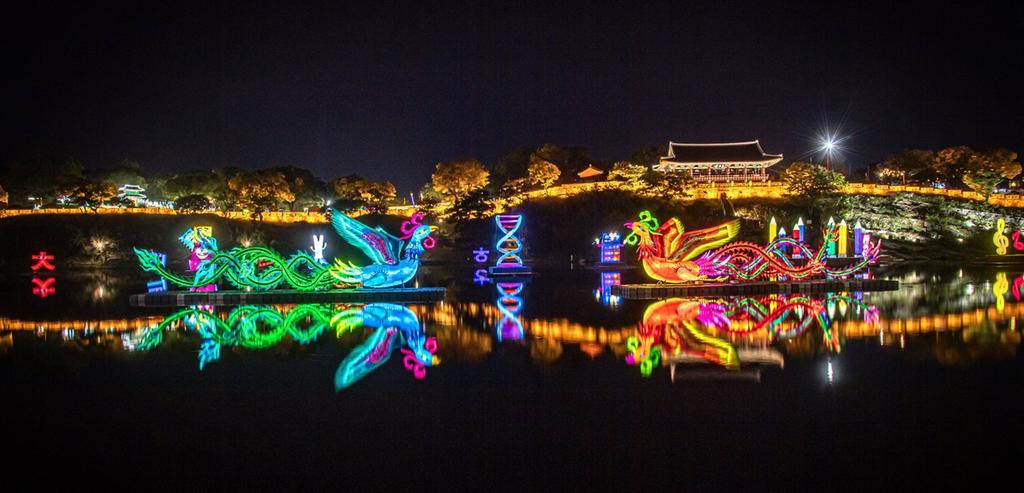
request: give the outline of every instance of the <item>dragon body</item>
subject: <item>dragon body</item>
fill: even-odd
[[[193,227],[180,238],[193,253],[188,262],[193,275],[180,275],[169,271],[156,253],[150,250],[135,248],[135,252],[144,271],[153,272],[177,286],[198,289],[224,280],[238,288],[273,289],[283,285],[300,290],[320,290],[336,287],[342,288],[353,287],[381,288],[401,285],[414,278],[425,250],[424,243],[433,244],[430,233],[437,228],[422,224],[415,217],[407,236],[401,239],[390,234],[379,227],[371,228],[337,211],[332,211],[331,222],[335,230],[344,240],[360,249],[372,263],[361,266],[339,259],[327,265],[309,254],[301,251],[286,258],[266,246],[239,247],[225,251],[217,250],[215,239]]]

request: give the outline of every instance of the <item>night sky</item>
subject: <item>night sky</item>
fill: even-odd
[[[906,148],[938,148],[952,145],[1003,146],[1024,154],[1024,6],[981,9],[976,1],[957,7],[913,6],[893,1],[873,6],[858,1],[839,8],[820,4],[746,5],[717,2],[704,7],[677,1],[664,8],[643,1],[605,8],[600,2],[478,5],[322,2],[304,6],[213,2],[193,7],[170,2],[160,7],[138,5],[139,10],[46,4],[6,16],[3,28],[5,95],[3,161],[44,154],[71,154],[89,167],[105,167],[129,157],[158,172],[231,165],[253,168],[289,164],[305,166],[327,179],[355,172],[392,181],[404,192],[426,183],[436,161],[466,156],[492,162],[518,146],[545,143],[586,146],[601,163],[622,159],[644,144],[760,139],[766,151],[800,159],[816,147],[815,134],[842,121],[846,162],[856,168]]]

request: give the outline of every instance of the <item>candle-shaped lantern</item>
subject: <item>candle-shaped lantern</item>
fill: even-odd
[[[783,238],[787,237],[787,232],[784,227],[779,227],[777,237],[779,238]],[[778,250],[783,254],[786,254],[786,247],[783,243],[783,245],[780,245]]]
[[[834,218],[830,216],[826,228],[826,238],[828,238],[828,241],[826,245],[827,257],[836,257],[836,237],[830,234],[835,230],[836,226]]]
[[[862,235],[863,239],[863,244],[862,248],[866,250],[866,249],[870,248],[871,241],[872,237],[871,233],[865,231]]]
[[[801,216],[796,224],[793,229],[792,236],[795,241],[800,242],[807,242],[804,234],[805,228],[804,223]],[[802,256],[800,248],[795,248],[793,254],[794,258],[801,258]]]
[[[843,257],[847,256],[848,248],[848,226],[844,218],[839,224],[839,232],[837,248],[837,255]]]
[[[777,223],[775,217],[773,216],[770,221],[768,231],[768,245],[775,240],[777,232]]]
[[[863,229],[861,224],[859,220],[855,223],[854,230],[854,256],[861,256],[863,252]]]

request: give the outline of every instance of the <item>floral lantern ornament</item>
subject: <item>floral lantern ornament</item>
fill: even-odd
[[[410,219],[403,222],[400,226],[400,231],[404,234],[399,238],[404,240],[410,238],[417,227],[420,226],[423,218],[423,213],[417,212],[411,215]],[[432,236],[427,235],[422,242],[422,246],[426,249],[433,249],[436,245],[436,239]]]

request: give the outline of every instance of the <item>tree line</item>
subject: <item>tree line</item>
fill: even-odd
[[[880,181],[892,184],[942,186],[948,188],[968,188],[988,197],[1000,182],[1017,178],[1021,174],[1022,166],[1017,160],[1017,154],[1004,148],[982,149],[975,149],[965,146],[955,146],[936,151],[915,149],[907,150],[889,157],[875,167],[875,174]]]
[[[119,197],[119,186],[136,185],[144,188],[148,200],[173,203],[175,208],[188,212],[199,212],[211,209],[239,209],[251,211],[257,216],[266,211],[321,209],[331,203],[343,209],[366,208],[383,211],[397,196],[394,185],[386,181],[374,181],[355,174],[324,181],[305,168],[294,166],[279,166],[256,170],[228,167],[163,174],[145,172],[137,161],[125,160],[110,168],[85,169],[79,161],[72,158],[49,158],[17,161],[8,164],[0,173],[0,202],[8,203],[10,207],[65,206],[96,208],[102,205],[129,205],[129,199]]]

